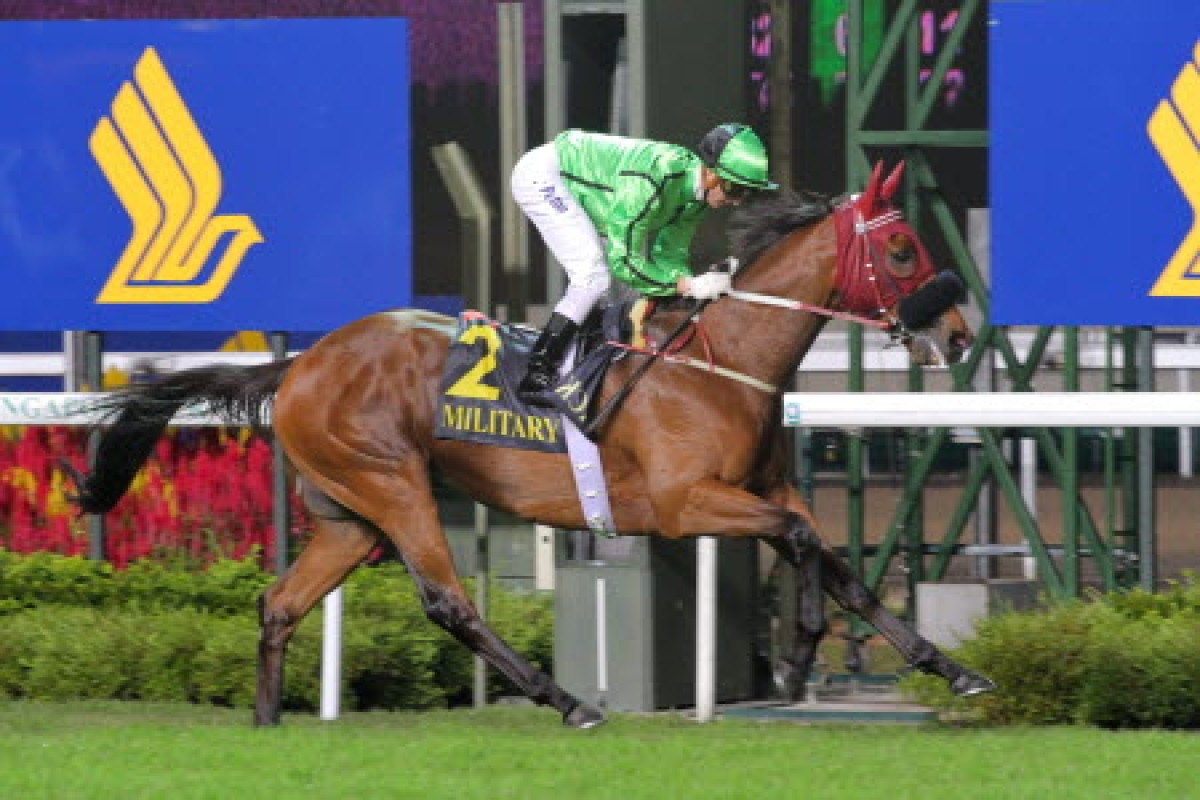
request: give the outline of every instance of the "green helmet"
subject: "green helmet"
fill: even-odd
[[[763,143],[750,127],[736,123],[726,123],[713,128],[701,141],[697,151],[705,165],[719,176],[729,181],[759,189],[776,189],[779,185],[769,180],[767,154]]]

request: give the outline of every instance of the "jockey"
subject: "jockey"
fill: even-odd
[[[778,187],[768,179],[768,161],[765,146],[750,127],[730,122],[716,127],[702,138],[696,154],[676,145],[570,129],[527,153],[514,166],[511,181],[512,195],[567,273],[569,286],[531,350],[527,371],[518,390],[524,400],[535,403],[554,383],[571,336],[608,289],[613,276],[645,296],[681,295],[697,299],[715,299],[729,290],[730,275],[715,270],[694,277],[688,263],[693,234],[707,209],[739,204],[751,191]]]

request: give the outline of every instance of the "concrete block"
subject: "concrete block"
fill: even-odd
[[[964,640],[974,637],[976,621],[997,613],[1028,610],[1036,607],[1040,588],[1039,582],[1020,579],[981,579],[968,581],[932,582],[919,583],[916,588],[916,612],[918,633],[939,647],[956,647]]]

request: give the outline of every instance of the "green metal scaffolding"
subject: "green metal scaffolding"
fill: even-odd
[[[948,428],[905,431],[905,472],[901,497],[877,545],[866,543],[866,487],[863,437],[851,435],[847,444],[848,559],[877,589],[897,557],[902,559],[912,598],[916,582],[942,580],[985,487],[995,487],[1011,509],[1047,592],[1054,597],[1077,596],[1081,589],[1081,559],[1091,559],[1100,588],[1106,591],[1138,584],[1151,590],[1155,583],[1150,429],[1105,432],[1105,515],[1097,521],[1085,503],[1080,486],[1078,429],[1032,428],[1019,433],[1035,439],[1050,476],[1064,496],[1060,546],[1050,546],[1013,476],[1003,449],[1005,430],[979,429],[979,455],[971,460],[957,505],[932,546],[927,541],[930,525],[923,512],[923,492],[951,432]],[[1014,392],[1034,392],[1033,380],[1056,328],[1036,328],[1025,358],[1021,360],[1007,328],[988,322],[989,290],[927,154],[935,148],[987,148],[989,131],[928,129],[941,84],[971,25],[986,25],[983,0],[965,0],[926,80],[920,80],[918,0],[902,0],[885,24],[884,36],[869,64],[864,55],[864,7],[870,0],[847,0],[848,39],[846,73],[846,170],[849,186],[863,186],[870,173],[872,147],[900,150],[908,164],[904,206],[909,219],[925,235],[940,234],[983,318],[976,343],[964,363],[951,367],[953,391],[971,392],[982,368],[998,356]],[[1145,391],[1153,388],[1151,329],[1142,328],[1108,330],[1109,360],[1106,385],[1112,391]],[[893,70],[901,71],[904,90],[903,126],[892,131],[866,127],[885,80]],[[1079,391],[1079,328],[1063,327],[1063,391]],[[862,328],[852,326],[849,336],[850,358],[849,391],[865,391]],[[909,371],[908,390],[923,391],[923,374],[916,367]],[[1119,367],[1112,354],[1121,353]]]

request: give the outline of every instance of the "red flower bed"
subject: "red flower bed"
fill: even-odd
[[[106,556],[118,569],[139,558],[181,558],[202,563],[216,557],[243,558],[257,551],[265,566],[273,562],[275,539],[272,511],[272,451],[268,442],[245,431],[217,429],[176,429],[159,441],[154,454],[115,509],[106,516]],[[82,470],[85,464],[86,435],[82,430],[59,427],[0,428],[0,546],[19,553],[49,551],[71,555],[88,552],[86,525],[68,498],[73,488],[57,462],[63,458]],[[289,537],[297,536],[304,520],[302,505],[291,493],[292,527]]]

